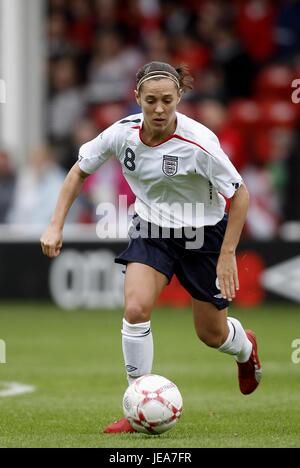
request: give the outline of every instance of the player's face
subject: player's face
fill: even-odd
[[[172,127],[176,121],[176,108],[180,100],[180,94],[174,82],[169,79],[163,79],[157,80],[150,80],[142,84],[139,94],[136,93],[137,102],[141,106],[144,117],[144,121],[147,127],[153,132],[162,134]]]

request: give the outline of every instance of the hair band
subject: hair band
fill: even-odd
[[[180,84],[178,79],[172,74],[168,72],[164,71],[152,71],[154,72],[150,72],[140,79],[137,85],[137,91],[139,91],[140,86],[145,82],[149,80],[157,77],[158,78],[167,78],[171,80],[176,84],[178,88],[180,88]]]

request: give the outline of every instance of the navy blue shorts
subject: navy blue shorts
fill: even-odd
[[[186,248],[186,242],[192,242],[192,232],[197,233],[192,227],[189,232],[183,229],[172,229],[168,231],[168,239],[163,229],[156,226],[156,238],[150,237],[151,225],[153,234],[153,225],[143,220],[136,214],[133,219],[133,228],[129,230],[130,241],[126,250],[116,257],[115,262],[124,265],[133,262],[147,265],[164,274],[170,282],[175,273],[180,283],[189,293],[195,299],[212,303],[220,310],[225,309],[229,304],[228,300],[223,299],[216,283],[217,278],[216,271],[217,263],[227,224],[227,213],[224,218],[214,226],[207,226],[198,234],[199,238],[203,235],[203,245],[199,248]]]

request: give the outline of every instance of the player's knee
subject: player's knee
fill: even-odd
[[[150,320],[151,310],[146,306],[137,302],[130,302],[125,308],[125,319],[131,324],[141,323],[146,322]]]
[[[214,348],[218,348],[223,345],[224,340],[223,333],[221,332],[216,331],[212,332],[202,331],[197,331],[197,335],[200,340],[205,344],[210,347]]]

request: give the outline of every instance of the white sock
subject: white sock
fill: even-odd
[[[228,316],[227,322],[228,320],[229,333],[227,338],[225,342],[218,350],[221,352],[229,354],[234,356],[237,361],[241,363],[248,361],[252,351],[252,344],[248,338],[241,324],[237,319]]]
[[[131,324],[124,319],[123,318],[122,339],[122,344],[124,360],[129,384],[131,384],[137,378],[146,374],[151,373],[153,361],[153,339],[151,329],[151,321],[135,324]]]

